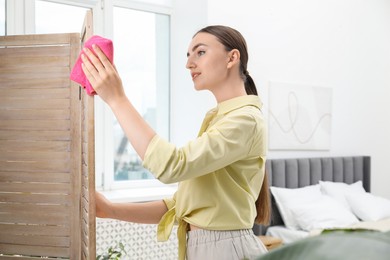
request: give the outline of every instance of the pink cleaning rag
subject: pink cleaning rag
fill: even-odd
[[[70,75],[70,79],[75,82],[80,84],[86,91],[88,95],[92,96],[97,94],[86,77],[82,69],[81,64],[82,64],[81,55],[84,51],[81,51],[72,70]],[[95,35],[91,37],[84,43],[84,46],[92,51],[92,45],[95,44],[100,47],[100,48],[105,54],[112,64],[113,62],[113,44],[111,40],[102,37],[97,35]]]

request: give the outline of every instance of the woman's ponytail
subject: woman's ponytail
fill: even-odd
[[[258,95],[256,86],[251,76],[250,76],[248,71],[246,71],[244,72],[245,78],[245,89],[247,94],[250,95]]]

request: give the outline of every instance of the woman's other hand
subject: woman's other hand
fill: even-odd
[[[158,224],[162,217],[167,211],[168,209],[166,205],[163,200],[156,201],[132,203],[116,203],[110,202],[102,193],[95,191],[96,213],[96,217],[103,218],[108,218],[131,222],[135,223],[152,224]]]
[[[111,207],[111,202],[107,199],[104,196],[104,195],[99,192],[96,191],[95,193],[96,211],[96,217],[103,218],[108,218],[110,217]]]

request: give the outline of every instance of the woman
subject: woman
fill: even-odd
[[[186,66],[189,70],[196,90],[209,90],[215,97],[218,106],[208,112],[202,125],[198,137],[181,148],[177,148],[157,135],[142,118],[125,95],[120,78],[116,70],[97,46],[92,46],[96,56],[89,49],[84,49],[83,64],[83,71],[99,96],[110,106],[134,148],[143,161],[143,165],[158,179],[164,183],[180,182],[177,191],[173,198],[147,203],[111,203],[99,193],[95,194],[97,217],[112,218],[139,223],[158,223],[158,241],[168,240],[174,221],[178,222],[179,259],[236,259],[253,258],[267,251],[265,247],[253,233],[251,229],[255,221],[259,223],[268,223],[270,214],[268,189],[265,176],[266,139],[264,121],[261,110],[261,103],[254,83],[247,70],[248,54],[245,40],[239,32],[227,26],[209,26],[198,31],[194,36],[188,49]]]

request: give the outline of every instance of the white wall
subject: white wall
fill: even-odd
[[[190,73],[185,67],[187,59],[186,55],[190,41],[197,30],[207,25],[207,0],[197,0],[196,2],[188,0],[176,0],[174,3],[172,18],[172,38],[171,47],[172,55],[171,96],[171,140],[178,145],[182,145],[196,136],[198,132],[204,116],[207,110],[213,107],[215,103],[211,94],[207,92],[197,92],[194,90],[193,83],[191,79]]]
[[[269,151],[269,158],[316,156],[357,155],[372,155],[372,193],[390,198],[390,163],[386,156],[390,153],[385,149],[390,147],[390,117],[389,113],[390,87],[390,0],[285,0],[261,1],[243,0],[239,1],[227,0],[203,0],[194,5],[188,0],[180,0],[176,12],[183,11],[181,15],[190,21],[181,24],[173,43],[173,56],[180,55],[181,59],[174,59],[182,68],[174,67],[172,91],[172,140],[180,144],[194,137],[197,132],[205,111],[215,104],[208,93],[195,93],[188,75],[184,68],[185,62],[185,53],[192,34],[206,24],[222,24],[231,26],[242,32],[249,46],[250,58],[248,69],[254,78],[265,105],[264,111],[267,116],[268,94],[268,81],[276,81],[328,87],[333,89],[331,148],[329,151]]]

